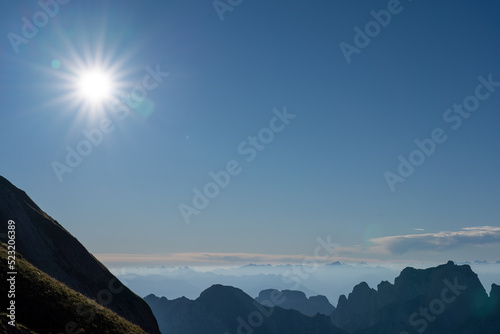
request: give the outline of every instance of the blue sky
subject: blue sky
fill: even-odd
[[[500,4],[488,2],[442,1],[318,1],[245,1],[219,16],[212,1],[70,1],[60,6],[36,34],[14,48],[8,33],[22,36],[23,16],[31,22],[41,8],[34,0],[0,3],[0,30],[4,37],[0,46],[0,87],[3,107],[0,116],[0,173],[26,192],[95,254],[143,254],[168,257],[176,254],[190,263],[187,254],[214,253],[262,254],[262,261],[291,255],[312,256],[319,236],[340,244],[337,258],[388,260],[499,260],[500,242],[500,160],[499,155],[500,87],[484,87],[484,81],[500,82],[500,28],[496,19]],[[121,120],[111,106],[95,111],[70,92],[77,78],[73,72],[78,64],[97,65],[114,72],[117,90],[129,94],[149,73],[147,67],[169,73],[149,93],[144,103]],[[208,173],[224,170],[229,161],[236,161],[241,170],[187,225],[178,207],[182,203],[193,207],[193,188],[201,189],[212,180]],[[84,138],[83,132],[98,128],[103,119],[109,119],[114,127],[81,163],[59,181],[52,163],[65,164],[67,146],[75,149]],[[399,155],[408,160],[417,147],[414,141],[430,138],[436,128],[447,138],[401,183],[387,184],[385,172],[398,173]],[[251,136],[267,135],[271,120],[284,110],[295,116],[249,163],[237,148]],[[374,19],[371,11],[378,12],[393,8],[390,22],[371,34],[370,42],[347,61],[339,45],[343,42],[355,46],[355,26],[363,30]],[[455,130],[458,113],[447,110],[476,94],[476,87],[484,97]]]

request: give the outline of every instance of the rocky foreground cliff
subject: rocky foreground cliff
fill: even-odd
[[[160,334],[157,322],[150,308],[145,301],[135,294],[125,286],[102,264],[86,250],[84,246],[58,223],[37,206],[24,191],[17,188],[0,175],[0,235],[4,235],[1,241],[6,244],[8,227],[7,221],[11,220],[15,222],[16,239],[15,250],[24,260],[52,278],[62,283],[69,288],[91,300],[97,301],[101,305],[133,324],[137,325],[148,333]],[[27,308],[34,314],[47,305],[41,304],[33,304],[28,300],[19,307]],[[26,324],[34,322],[29,319],[29,312],[19,312],[28,318],[18,318],[18,322]],[[52,329],[53,333],[68,332],[64,327]],[[72,330],[85,329],[85,324],[79,324],[77,328]],[[101,331],[92,331],[86,330],[85,333],[105,333]],[[81,309],[79,313],[89,313],[89,310]],[[18,290],[27,289],[19,285]],[[67,324],[75,319],[67,319]],[[3,288],[6,282],[2,281]]]

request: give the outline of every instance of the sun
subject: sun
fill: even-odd
[[[52,61],[51,66],[52,70],[51,74],[58,80],[50,88],[59,90],[59,96],[56,98],[47,102],[47,105],[64,105],[64,109],[76,111],[79,118],[95,119],[109,113],[119,102],[124,90],[130,84],[124,78],[124,74],[121,61],[104,61],[97,57],[97,59],[83,59],[75,52],[73,59],[65,58],[60,58]]]
[[[45,87],[54,97],[46,101],[45,108],[57,107],[52,110],[65,109],[65,114],[75,118],[75,122],[85,120],[91,122],[107,117],[114,112],[117,107],[122,104],[125,94],[133,83],[130,79],[135,71],[135,67],[125,66],[133,55],[126,52],[118,53],[115,45],[106,40],[106,30],[103,26],[102,34],[98,34],[92,38],[91,42],[85,42],[86,35],[81,36],[82,42],[75,44],[73,40],[79,40],[66,35],[64,31],[60,31],[60,37],[63,42],[60,49],[53,50],[50,56],[50,68],[47,63],[43,66],[37,65],[39,69],[51,75],[51,82]]]
[[[111,78],[108,74],[101,70],[97,69],[92,69],[83,72],[80,74],[78,84],[78,92],[82,100],[94,105],[103,103],[111,98],[113,93],[113,86]]]

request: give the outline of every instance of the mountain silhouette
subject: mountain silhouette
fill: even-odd
[[[350,333],[362,334],[407,333],[473,334],[477,333],[488,334],[500,334],[500,286],[493,284],[489,297],[477,276],[471,269],[469,265],[456,265],[450,261],[448,263],[433,268],[423,269],[405,268],[392,284],[386,281],[380,283],[376,290],[371,288],[364,282],[357,284],[347,298],[345,295],[340,296],[336,310],[332,313],[331,317],[334,324]]]
[[[346,332],[335,327],[330,321],[329,316],[319,315],[312,317],[306,316],[295,310],[287,310],[273,305],[277,304],[270,300],[263,301],[262,305],[241,290],[233,287],[220,285],[214,285],[207,289],[195,300],[190,300],[184,297],[173,300],[169,300],[164,297],[160,298],[151,294],[144,298],[148,302],[157,318],[161,331],[170,334],[228,334],[243,333],[266,334],[317,334],[321,333],[330,334],[345,334]]]
[[[157,322],[149,306],[139,297],[121,283],[109,270],[87,251],[83,245],[59,224],[36,205],[25,192],[12,185],[8,180],[0,176],[0,234],[4,243],[7,232],[7,222],[11,220],[15,221],[16,230],[16,251],[25,260],[44,273],[75,291],[89,298],[98,302],[125,319],[139,326],[149,333],[160,334]],[[34,313],[45,305],[30,305],[29,300],[22,304],[22,307],[31,307]],[[54,332],[63,332],[65,328],[54,328]],[[22,323],[29,323],[28,319],[18,319]]]
[[[493,284],[488,295],[476,275],[468,265],[456,265],[451,261],[446,264],[426,269],[405,268],[392,284],[386,281],[381,282],[376,289],[372,289],[364,282],[357,284],[348,296],[341,295],[337,304],[328,317],[320,314],[310,317],[292,309],[285,309],[281,306],[305,307],[309,301],[304,294],[297,291],[264,290],[255,301],[240,289],[227,286],[215,285],[204,291],[195,301],[184,297],[172,300],[150,294],[145,298],[157,318],[161,330],[165,333],[242,334],[314,333],[319,334],[339,333],[362,334],[384,334],[388,333],[403,334],[423,333],[438,334],[500,334],[500,286]]]

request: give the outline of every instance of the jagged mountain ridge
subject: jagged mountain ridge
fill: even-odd
[[[500,333],[500,286],[493,284],[489,297],[484,289],[477,276],[467,264],[459,266],[450,261],[448,263],[433,268],[423,269],[405,268],[392,284],[386,281],[381,282],[376,289],[372,289],[364,282],[357,284],[347,298],[345,295],[340,296],[336,309],[331,316],[332,322],[339,327],[350,333],[360,334],[405,333],[418,333],[465,334],[486,333],[495,334]]]
[[[314,319],[325,326],[303,329],[299,329],[297,333],[306,333],[310,330],[317,334],[324,334],[338,332],[339,328],[350,334],[384,334],[388,333],[403,334],[415,333],[456,334],[500,334],[500,286],[493,284],[489,296],[476,275],[468,265],[456,265],[451,261],[446,264],[426,269],[405,268],[392,284],[387,281],[381,282],[376,289],[371,289],[365,281],[356,285],[348,296],[342,295],[339,299],[337,306],[328,318],[333,327],[324,325],[325,316],[308,317],[309,320]],[[264,292],[258,300],[266,306],[272,297],[279,299],[274,311],[281,316],[271,319],[266,325],[245,327],[250,322],[245,317],[260,309],[252,304],[251,298],[239,289],[218,285],[214,285],[202,293],[198,299],[191,300],[184,297],[172,300],[151,295],[144,297],[157,317],[161,329],[167,333],[177,334],[184,333],[255,333],[262,334],[287,333],[301,327],[296,325],[291,328],[277,328],[283,322],[292,324],[305,316],[295,310],[286,310],[280,307],[286,301],[281,294],[276,297],[279,291],[271,289]],[[299,299],[308,304],[305,295]],[[296,309],[302,306],[295,304]]]
[[[39,269],[76,291],[94,300],[101,298],[109,309],[133,323],[138,325],[150,333],[156,334],[160,333],[156,320],[149,306],[138,296],[126,287],[102,264],[86,250],[84,246],[58,223],[37,206],[25,192],[17,188],[6,179],[0,176],[0,221],[6,223],[0,224],[0,234],[7,234],[7,220],[14,220],[16,224],[16,251],[22,255],[25,259]]]

